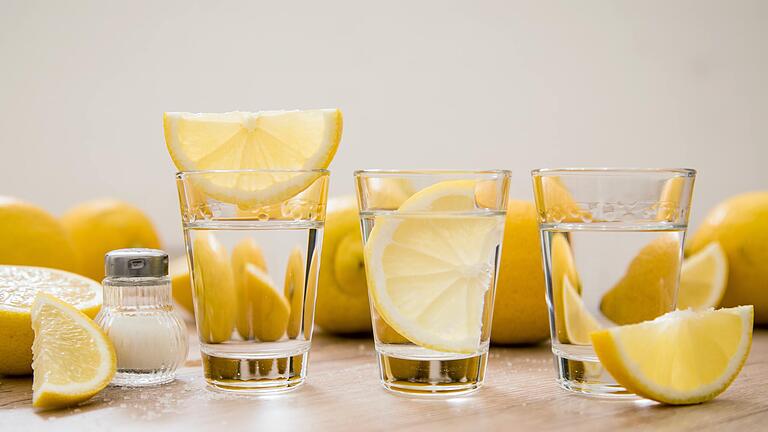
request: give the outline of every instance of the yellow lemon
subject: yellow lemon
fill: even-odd
[[[227,251],[211,233],[205,232],[196,232],[192,244],[194,270],[193,281],[195,291],[196,307],[195,312],[198,329],[202,342],[209,343],[220,343],[230,340],[235,323],[237,312],[237,300],[232,271]]]
[[[164,114],[164,125],[167,148],[174,163],[180,171],[253,169],[270,170],[282,169],[307,170],[327,168],[336,153],[342,134],[342,113],[337,109],[300,111],[240,112],[201,114],[170,112]],[[209,195],[222,201],[241,204],[271,204],[291,197],[310,186],[319,175],[315,173],[262,172],[258,173],[234,173],[230,175],[198,176],[199,185]]]
[[[305,269],[303,256],[300,248],[297,247],[292,250],[287,263],[284,284],[284,294],[290,304],[290,315],[287,332],[289,338],[294,339],[301,333],[301,325],[303,321],[304,311],[305,281]]]
[[[562,283],[563,322],[568,341],[572,344],[581,345],[590,345],[590,333],[600,329],[601,327],[597,320],[589,311],[578,292],[572,285],[568,277],[564,277]]]
[[[249,334],[263,342],[270,342],[279,340],[286,332],[290,315],[290,306],[283,294],[275,285],[269,275],[256,265],[249,263],[246,264],[243,282],[245,291],[249,300],[247,313],[251,327]]]
[[[190,313],[194,313],[194,306],[192,294],[192,286],[186,257],[176,257],[169,262],[169,276],[171,279],[173,297],[177,304]]]
[[[249,285],[246,283],[249,276],[246,268],[248,264],[253,264],[260,268],[263,272],[267,273],[267,265],[262,251],[253,238],[248,237],[241,240],[233,249],[231,262],[234,282],[237,293],[238,312],[236,322],[236,327],[241,337],[247,340],[254,338],[254,325],[253,320],[257,318],[252,314],[255,303],[260,300],[251,296],[257,293],[249,292]]]
[[[62,216],[61,221],[73,242],[80,264],[81,274],[95,280],[99,281],[104,278],[104,257],[106,253],[112,250],[124,248],[150,248],[159,249],[161,245],[156,231],[150,219],[138,208],[128,203],[112,199],[101,199],[83,203],[70,209]]]
[[[693,404],[711,400],[726,389],[739,373],[749,353],[752,339],[753,306],[741,306],[735,308],[703,311],[681,310],[670,312],[651,321],[601,330],[591,334],[592,343],[601,363],[619,383],[627,389],[641,396],[668,404]]]
[[[713,242],[705,248],[684,260],[681,268],[680,283],[677,305],[678,309],[704,309],[718,306],[722,298],[726,288],[728,268],[727,259],[724,252],[718,242]]]
[[[475,182],[460,180],[441,182],[421,190],[406,200],[397,211],[404,215],[391,221],[379,217],[370,234],[364,250],[370,292],[376,310],[395,331],[420,346],[434,350],[469,353],[477,351],[484,329],[483,320],[487,302],[491,301],[492,271],[487,265],[493,262],[504,225],[495,218],[468,216],[444,218],[431,217],[425,218],[413,213],[428,210],[436,212],[467,212],[475,209]]]
[[[24,375],[32,373],[32,345],[34,337],[31,325],[30,309],[37,293],[42,292],[51,294],[69,303],[92,318],[99,312],[102,302],[102,288],[100,284],[83,276],[60,270],[38,267],[0,265],[0,375]]]
[[[745,304],[753,304],[755,308],[755,322],[764,324],[768,323],[768,258],[768,191],[740,194],[725,201],[710,211],[702,224],[686,244],[686,254],[691,255],[701,251],[714,241],[718,241],[727,257],[728,269],[728,278],[727,287],[722,300],[722,305],[727,307]]]
[[[556,328],[558,340],[562,343],[569,343],[570,340],[568,334],[565,320],[564,301],[565,283],[568,283],[578,296],[581,291],[581,284],[580,279],[576,270],[575,259],[569,241],[569,237],[564,233],[555,233],[550,240],[551,256],[551,275],[553,306],[555,309],[555,316]]]
[[[582,209],[575,200],[567,187],[559,177],[543,176],[534,176],[535,188],[535,198],[538,205],[540,219],[543,220],[570,223],[577,223],[592,219],[590,213]]]
[[[680,259],[680,244],[676,234],[664,233],[643,247],[631,262],[623,278],[609,291],[602,298],[600,307],[605,317],[617,324],[631,324],[653,319],[669,311],[674,306],[676,290],[678,283]]]
[[[45,211],[33,205],[17,199],[8,197],[0,197],[0,264],[13,265],[23,265],[56,268],[71,271],[78,271],[78,261],[72,244],[60,222]]]
[[[502,344],[536,343],[549,337],[548,315],[545,297],[545,285],[541,251],[541,243],[534,203],[512,200],[508,205],[502,250],[499,267],[491,337],[491,342]]]
[[[87,400],[109,384],[116,371],[116,356],[112,344],[100,327],[81,311],[49,294],[42,292],[37,294],[31,309],[32,327],[35,333],[34,343],[32,349],[34,374],[32,403],[34,407],[48,409],[73,405]]]
[[[330,199],[325,224],[317,300],[316,323],[325,331],[340,334],[371,332],[371,322],[363,254],[363,245],[356,199],[352,196]]]

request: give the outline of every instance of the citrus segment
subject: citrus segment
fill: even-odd
[[[38,267],[16,266],[0,266],[0,375],[22,375],[32,373],[32,346],[34,335],[31,325],[30,309],[38,292],[46,292],[64,300],[89,316],[94,317],[98,312],[102,303],[102,288],[100,284],[83,276],[60,270]]]
[[[728,270],[727,259],[723,250],[718,242],[714,242],[696,254],[684,260],[681,268],[680,285],[677,305],[679,310],[688,308],[701,309],[718,306],[725,292]]]
[[[173,162],[180,171],[225,170],[311,170],[327,168],[336,152],[341,138],[342,126],[342,115],[338,109],[300,111],[236,112],[216,114],[200,114],[173,112],[164,113],[164,122],[166,144]],[[320,175],[316,172],[268,171],[202,175],[197,178],[200,187],[209,195],[222,201],[241,204],[272,203],[288,198],[304,190]]]
[[[752,338],[753,306],[740,306],[733,308],[695,312],[690,310],[670,312],[654,320],[597,331],[591,334],[591,339],[598,358],[619,384],[638,395],[668,404],[692,404],[710,400],[725,390],[739,373],[749,353]]]
[[[279,290],[266,272],[256,265],[248,263],[245,268],[244,281],[244,289],[250,302],[247,307],[247,315],[251,329],[250,333],[261,342],[270,342],[278,340],[285,334],[290,314],[290,306],[287,300]]]
[[[305,272],[303,255],[300,248],[297,247],[292,250],[288,260],[284,282],[284,295],[290,304],[290,314],[287,332],[289,338],[294,339],[300,334],[303,314],[303,308],[305,291],[304,287],[305,283]]]
[[[261,249],[253,238],[247,237],[238,242],[232,250],[231,262],[235,289],[237,293],[238,307],[236,322],[236,327],[241,337],[246,340],[252,339],[254,335],[253,331],[252,314],[254,304],[259,299],[253,297],[254,293],[249,291],[249,287],[247,283],[249,276],[246,268],[248,264],[253,264],[260,268],[263,272],[267,273],[267,266],[263,253]]]
[[[68,304],[47,293],[39,293],[35,299],[32,309],[32,327],[36,335],[32,349],[34,358],[33,406],[40,408],[57,408],[78,403],[88,399],[109,384],[116,371],[116,356],[113,346],[100,327],[84,314]]]
[[[563,282],[563,311],[565,328],[568,340],[571,344],[586,345],[590,345],[590,333],[601,328],[594,316],[590,313],[579,294],[569,281],[569,277],[564,277]]]
[[[504,224],[495,218],[470,215],[440,217],[435,212],[467,212],[475,210],[475,181],[446,181],[430,186],[411,196],[391,217],[377,217],[376,224],[371,231],[364,251],[367,268],[370,272],[368,282],[376,310],[395,331],[420,346],[434,350],[467,353],[475,352],[479,347],[483,321],[483,310],[487,292],[493,284],[493,267]]]
[[[211,233],[205,232],[197,232],[193,241],[193,279],[196,303],[195,312],[199,334],[203,342],[210,343],[220,343],[230,339],[235,323],[237,310],[236,295],[232,271],[227,251]]]

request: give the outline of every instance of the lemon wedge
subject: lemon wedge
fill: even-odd
[[[568,277],[564,275],[563,282],[563,307],[564,321],[567,337],[570,343],[578,345],[590,345],[590,333],[600,329],[601,327],[595,317],[590,313],[579,294],[570,282]]]
[[[733,308],[701,311],[681,310],[670,312],[651,321],[596,331],[591,334],[591,339],[598,358],[620,385],[641,396],[668,404],[694,404],[712,399],[725,390],[740,372],[751,348],[753,321],[753,306],[741,306]]]
[[[100,327],[84,314],[68,304],[47,293],[39,293],[36,297],[31,309],[32,323],[35,337],[32,349],[34,374],[32,402],[34,407],[48,409],[69,406],[87,400],[109,384],[116,371],[116,356],[113,346]]]
[[[267,273],[267,265],[262,250],[252,237],[246,237],[237,243],[232,250],[231,259],[231,263],[235,288],[237,295],[237,309],[236,328],[241,337],[245,340],[253,339],[253,318],[252,313],[253,305],[258,299],[252,298],[253,293],[247,290],[249,287],[247,283],[248,276],[246,268],[248,264],[253,264],[260,268],[264,273]]]
[[[376,310],[395,331],[417,345],[433,350],[463,353],[477,352],[480,344],[485,303],[490,301],[490,289],[493,283],[493,267],[504,227],[503,218],[468,215],[454,216],[438,216],[442,212],[465,212],[476,210],[476,182],[465,180],[441,182],[421,190],[407,199],[391,217],[379,216],[369,235],[364,249],[369,289]]]
[[[249,308],[250,323],[252,327],[252,333],[259,341],[266,342],[277,341],[285,334],[290,315],[290,304],[283,294],[275,285],[269,275],[256,265],[249,263],[245,266],[244,285],[250,301]]]
[[[341,137],[343,120],[339,109],[322,109],[321,110],[212,113],[199,114],[178,112],[167,112],[164,116],[164,124],[166,144],[173,162],[180,171],[260,169],[258,170],[313,170],[327,168],[336,153]],[[211,196],[226,202],[251,205],[272,203],[291,197],[307,188],[320,175],[315,172],[237,172],[239,173],[201,175],[197,180],[201,189]]]
[[[34,335],[31,326],[30,310],[37,293],[44,292],[54,295],[72,305],[92,318],[98,313],[102,303],[102,287],[98,282],[70,272],[49,268],[26,266],[9,266],[1,265],[0,270],[0,375],[24,375],[32,373],[32,346]]]
[[[677,304],[679,309],[704,309],[718,306],[725,292],[728,274],[728,267],[726,255],[718,242],[713,242],[696,254],[683,261],[681,269],[680,284]]]
[[[214,235],[208,232],[196,233],[192,245],[194,271],[193,276],[196,304],[195,315],[201,341],[207,343],[219,343],[227,341],[231,338],[237,315],[237,298],[232,269],[227,251]]]
[[[289,255],[284,282],[284,295],[290,304],[290,314],[287,331],[289,338],[294,339],[300,334],[304,314],[303,310],[305,291],[305,275],[303,254],[299,247],[295,247]]]

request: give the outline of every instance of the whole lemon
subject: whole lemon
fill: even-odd
[[[540,238],[538,227],[536,208],[531,202],[511,200],[508,207],[498,278],[492,326],[491,341],[498,344],[512,344],[535,343],[547,338],[549,334],[548,315],[545,297],[545,285]]]
[[[172,295],[177,304],[189,313],[194,314],[194,307],[190,274],[186,257],[176,257],[169,262],[169,275],[171,279],[172,289]]]
[[[755,323],[768,324],[768,190],[741,194],[724,201],[709,212],[703,223],[686,244],[686,255],[693,255],[714,241],[719,241],[728,259],[728,282],[721,306],[726,307],[750,304],[754,305]]]
[[[71,242],[59,221],[42,209],[26,202],[11,197],[0,197],[0,264],[15,265],[26,265],[61,269],[69,271],[76,271],[78,262]]]
[[[330,199],[328,204],[320,269],[315,321],[320,328],[333,333],[347,334],[365,332],[370,332],[372,327],[368,301],[366,276],[363,258],[363,245],[358,216],[356,199],[352,196]]]
[[[81,274],[98,281],[104,279],[104,255],[111,250],[126,248],[160,248],[160,242],[151,220],[139,209],[128,203],[113,199],[101,199],[82,203],[67,211],[62,217],[61,221],[73,242],[79,261]]]

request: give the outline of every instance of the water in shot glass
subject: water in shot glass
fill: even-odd
[[[243,392],[268,392],[288,390],[302,384],[306,377],[307,357],[311,342],[318,269],[327,195],[328,172],[324,170],[294,171],[245,171],[203,171],[178,173],[177,179],[185,240],[193,287],[195,314],[205,378],[209,384],[218,389]],[[257,196],[237,193],[237,185],[270,184],[270,178],[304,176],[308,187],[298,191],[285,191],[281,200],[264,202]]]
[[[634,396],[617,384],[600,363],[592,347],[589,335],[591,331],[612,326],[637,323],[654,318],[675,309],[685,232],[687,228],[695,171],[687,169],[542,169],[531,172],[542,240],[552,343],[558,383],[567,390],[602,396],[629,397]]]
[[[383,171],[371,170],[355,172],[356,187],[365,246],[364,255],[380,378],[383,386],[391,391],[425,395],[458,394],[474,391],[482,385],[487,361],[498,261],[501,250],[509,184],[509,171]]]

